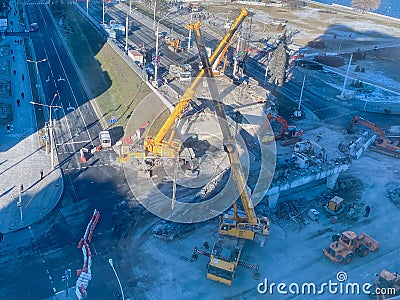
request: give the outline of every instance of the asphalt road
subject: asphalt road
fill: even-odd
[[[37,65],[42,81],[46,104],[62,108],[53,108],[52,115],[55,120],[54,135],[57,147],[58,159],[64,175],[64,192],[58,205],[46,218],[30,227],[8,235],[0,248],[0,264],[2,271],[0,277],[0,298],[5,299],[45,299],[66,288],[61,278],[67,268],[72,270],[71,286],[76,282],[75,270],[80,269],[83,263],[83,256],[77,245],[95,208],[100,211],[101,217],[93,239],[92,252],[96,254],[92,264],[96,266],[90,286],[89,299],[114,299],[116,286],[108,279],[113,278],[113,272],[108,263],[109,254],[132,220],[129,216],[134,211],[142,214],[144,208],[128,208],[125,199],[133,198],[125,182],[125,178],[116,161],[118,156],[112,151],[104,151],[97,153],[89,159],[87,164],[81,163],[79,150],[83,147],[98,145],[97,135],[101,128],[72,62],[63,44],[58,36],[48,12],[43,5],[31,3],[25,7],[29,22],[38,22],[39,30],[30,34],[37,60],[47,59]]]

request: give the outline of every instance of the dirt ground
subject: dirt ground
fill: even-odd
[[[398,251],[398,241],[392,237],[398,235],[399,229],[391,223],[399,217],[399,209],[389,196],[395,194],[400,181],[399,171],[393,167],[393,158],[368,151],[361,159],[353,161],[350,169],[340,176],[337,189],[330,191],[323,185],[316,186],[284,196],[284,199],[302,199],[302,221],[271,215],[272,225],[271,233],[262,249],[256,242],[246,241],[242,260],[260,265],[260,279],[255,281],[253,271],[239,266],[232,286],[230,287],[206,279],[206,266],[208,258],[201,256],[195,261],[190,261],[194,246],[204,250],[203,243],[207,241],[211,246],[218,239],[216,219],[194,225],[184,225],[184,229],[171,241],[167,242],[154,236],[152,231],[157,220],[150,218],[132,229],[127,240],[125,260],[130,262],[131,268],[130,278],[134,278],[135,285],[127,287],[134,299],[262,299],[267,296],[257,293],[257,285],[266,278],[271,282],[297,283],[310,282],[321,284],[330,280],[336,280],[336,274],[340,271],[347,272],[349,282],[364,283],[373,281],[377,272],[384,268],[398,270],[399,266],[396,262]],[[380,250],[364,258],[355,257],[348,266],[334,264],[324,257],[321,250],[329,245],[332,235],[345,230],[352,230],[358,233],[365,231],[381,244]],[[346,210],[352,203],[356,212],[351,218],[345,213],[339,216],[336,223],[332,223],[332,217],[327,215],[321,206],[325,199],[337,194],[345,199]],[[321,130],[324,135],[321,145],[335,144],[344,138],[333,129],[323,125],[305,134],[312,136]],[[306,216],[309,208],[317,209],[320,213],[319,222],[313,221]],[[312,299],[337,299],[338,295],[332,295],[327,292],[320,296],[314,295]],[[365,295],[346,295],[346,299],[367,299]],[[371,206],[371,215],[367,218],[363,217],[366,205]],[[282,299],[287,297],[277,294],[276,289],[274,295],[268,295],[269,299]],[[309,298],[298,295],[290,295],[288,299]],[[329,155],[337,155],[333,149]]]

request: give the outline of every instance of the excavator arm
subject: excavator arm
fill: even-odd
[[[273,120],[280,123],[281,125],[281,129],[279,133],[280,134],[276,136],[276,139],[279,139],[283,138],[288,128],[288,124],[286,120],[282,117],[278,115],[273,116],[271,112],[269,112],[267,116],[267,119],[269,123]],[[268,124],[266,121],[263,127],[263,130],[266,130],[268,125]]]
[[[164,139],[169,131],[173,126],[192,97],[194,96],[196,88],[198,87],[200,80],[205,74],[205,70],[200,70],[200,71],[189,87],[181,97],[178,103],[175,107],[173,111],[157,134],[154,139],[148,138],[145,142],[144,146],[147,151],[159,154],[161,154],[167,146],[173,146],[174,150],[179,151],[180,149],[180,145],[172,144],[172,136],[167,143]],[[210,58],[210,64],[213,64],[225,49],[227,49],[227,45],[229,46],[233,39],[235,34],[242,23],[244,19],[248,14],[247,10],[243,8],[228,32],[218,45],[216,49],[212,54]]]
[[[358,124],[360,124],[373,130],[377,133],[378,137],[384,137],[384,133],[383,133],[382,129],[375,124],[358,116],[354,116],[350,124],[350,125],[347,129],[348,133],[350,133],[355,125]]]

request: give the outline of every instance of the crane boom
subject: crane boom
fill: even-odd
[[[172,132],[168,140],[164,140],[167,134],[171,129],[195,93],[195,91],[199,84],[201,79],[205,74],[204,70],[200,70],[200,71],[189,87],[182,96],[172,112],[154,138],[148,137],[144,140],[143,149],[144,150],[124,152],[121,147],[120,162],[130,161],[131,158],[139,159],[148,158],[152,155],[154,159],[175,158],[181,149],[181,143],[173,140],[174,136],[174,132]],[[229,46],[237,31],[244,19],[248,14],[246,9],[242,8],[240,15],[236,19],[229,30],[210,57],[210,63],[214,63],[225,49]]]
[[[188,29],[193,29],[200,56],[217,118],[223,137],[223,143],[224,149],[227,153],[230,163],[232,176],[237,186],[245,213],[245,217],[239,217],[237,211],[236,198],[234,202],[234,214],[224,214],[220,219],[219,232],[226,237],[214,243],[209,262],[207,265],[207,278],[229,285],[231,285],[241,256],[244,243],[244,239],[254,239],[256,233],[260,233],[265,236],[269,234],[269,221],[266,217],[260,219],[256,217],[252,200],[247,189],[247,182],[241,167],[238,149],[234,138],[231,133],[223,105],[220,99],[219,91],[213,78],[214,76],[212,66],[209,61],[206,54],[204,42],[202,38],[200,29],[201,23],[197,22],[198,23],[186,25]]]
[[[148,143],[148,151],[152,152],[154,146],[161,145],[166,135],[175,123],[176,119],[179,118],[183,110],[193,96],[197,87],[199,86],[200,80],[205,74],[205,70],[200,70],[199,74],[195,78],[192,83],[182,96],[179,101],[175,108],[160,130],[155,137],[152,142]],[[212,54],[210,58],[210,62],[213,63],[219,58],[224,51],[226,52],[227,46],[229,46],[236,32],[241,24],[248,13],[246,9],[243,8],[240,14],[232,25],[229,31],[221,41],[214,52]]]
[[[240,197],[246,216],[245,218],[238,216],[237,211],[236,200],[234,203],[234,214],[233,218],[237,225],[230,229],[226,228],[223,220],[219,231],[225,234],[249,239],[253,239],[256,232],[266,235],[269,233],[269,220],[261,220],[256,217],[253,204],[247,189],[247,182],[243,173],[239,158],[239,154],[236,143],[231,133],[224,108],[215,82],[212,77],[214,77],[211,65],[206,55],[205,46],[200,32],[201,22],[196,22],[198,23],[186,25],[190,29],[194,30],[196,42],[198,47],[200,57],[203,65],[203,69],[206,74],[206,78],[219,124],[223,135],[224,149],[227,152],[231,167],[233,178],[238,188],[240,195]],[[227,229],[221,229],[222,227]]]

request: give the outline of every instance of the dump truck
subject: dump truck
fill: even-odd
[[[377,274],[377,277],[374,282],[376,296],[376,300],[380,300],[387,299],[397,296],[400,296],[400,275],[396,272],[391,272],[384,269],[379,273],[381,274]]]
[[[332,241],[329,247],[322,250],[323,254],[329,259],[334,262],[337,263],[349,264],[351,261],[355,253],[361,257],[367,256],[370,251],[374,252],[379,249],[379,243],[366,234],[362,233],[358,235],[352,231],[346,231],[341,234],[334,235],[332,238]]]

